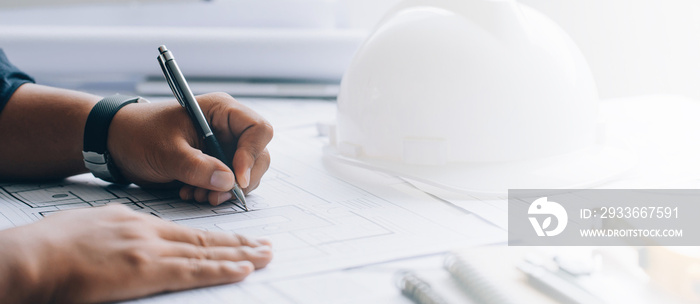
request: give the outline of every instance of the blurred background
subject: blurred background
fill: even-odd
[[[319,83],[325,85],[304,93],[333,97],[338,83],[355,50],[382,16],[397,0],[248,0],[166,1],[4,0],[0,5],[0,44],[12,61],[44,83],[77,88],[90,84],[103,83],[153,93],[154,86],[148,86],[148,80],[160,81],[160,72],[155,60],[157,45],[166,44],[176,55],[185,73],[198,80],[267,83]],[[583,0],[564,1],[524,0],[520,2],[540,10],[562,26],[577,43],[590,64],[602,98],[655,94],[677,94],[700,99],[700,21],[700,2],[689,0]]]

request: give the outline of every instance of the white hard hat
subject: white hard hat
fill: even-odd
[[[555,188],[578,187],[599,182],[631,167],[629,156],[622,151],[596,144],[598,98],[593,77],[584,58],[572,40],[554,22],[535,10],[508,0],[408,0],[393,8],[357,52],[343,78],[338,99],[336,147],[327,151],[340,159],[453,189],[484,193],[502,193],[509,188]]]

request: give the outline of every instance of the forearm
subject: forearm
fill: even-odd
[[[95,103],[100,100],[100,97],[86,93],[31,84],[24,84],[16,91],[0,114],[0,138],[3,142],[0,151],[0,180],[29,180],[59,178],[85,172],[81,151],[85,121]]]

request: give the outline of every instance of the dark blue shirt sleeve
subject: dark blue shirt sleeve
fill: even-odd
[[[24,83],[33,83],[35,82],[33,78],[21,71],[11,63],[10,63],[2,49],[0,49],[0,112],[2,110],[14,92]]]

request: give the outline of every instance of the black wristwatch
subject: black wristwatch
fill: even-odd
[[[121,95],[116,95],[106,97],[101,100],[94,106],[89,115],[85,124],[84,137],[83,155],[85,167],[91,171],[93,175],[108,182],[124,184],[128,184],[115,165],[107,149],[107,143],[109,127],[113,118],[120,109],[129,104],[139,102],[148,102],[140,97]]]

